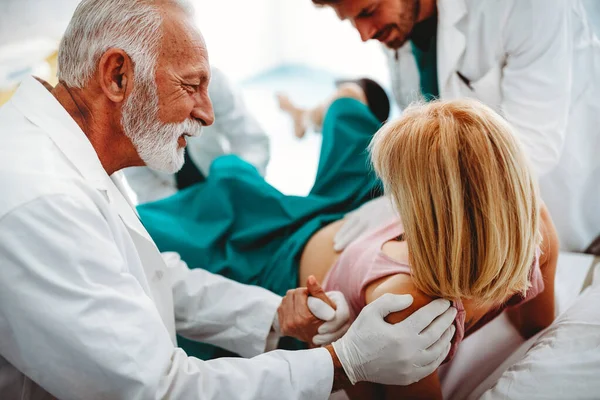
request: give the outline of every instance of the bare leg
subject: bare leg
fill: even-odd
[[[300,138],[304,137],[307,127],[306,114],[307,116],[307,110],[302,108],[296,107],[291,101],[287,95],[278,92],[277,97],[280,109],[288,113],[293,120],[294,124],[294,133],[296,137]]]
[[[277,94],[279,105],[281,109],[290,115],[294,122],[294,130],[296,137],[301,138],[305,135],[307,129],[311,128],[317,131],[320,131],[327,110],[333,101],[340,98],[353,98],[367,105],[366,96],[362,88],[358,85],[350,81],[339,86],[333,95],[324,102],[313,108],[304,108],[298,107],[292,103],[288,96],[282,93]]]

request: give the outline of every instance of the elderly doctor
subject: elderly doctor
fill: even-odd
[[[187,136],[212,123],[213,111],[207,92],[210,72],[205,44],[188,17],[191,12],[181,0],[83,0],[73,16],[59,49],[59,83],[51,93],[33,78],[26,80],[0,113],[0,253],[0,399],[326,399],[332,389],[363,380],[407,385],[431,373],[447,355],[455,311],[446,300],[437,300],[399,325],[390,325],[382,319],[390,312],[405,309],[413,299],[392,295],[366,307],[342,338],[323,348],[294,352],[274,351],[259,355],[272,346],[267,338],[287,333],[305,335],[316,323],[307,306],[307,289],[295,290],[292,304],[261,288],[245,286],[198,269],[192,271],[174,254],[160,255],[124,194],[118,171],[126,166],[145,165],[171,173],[181,167]],[[212,343],[251,358],[202,361],[188,356],[176,346],[175,334]]]
[[[385,44],[395,98],[401,109],[415,99],[474,97],[501,113],[516,129],[540,177],[541,194],[550,211],[559,234],[561,246],[564,250],[583,251],[600,233],[600,173],[600,95],[600,43],[591,30],[581,0],[313,0],[313,3],[332,6],[340,18],[350,20],[364,41],[374,39]],[[340,232],[338,247],[343,246],[368,220],[353,220]]]

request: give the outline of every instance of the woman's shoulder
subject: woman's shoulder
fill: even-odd
[[[434,300],[434,298],[425,294],[415,287],[410,275],[406,274],[393,274],[372,282],[365,289],[365,300],[367,304],[372,302],[387,293],[398,294],[410,294],[414,300],[411,306],[402,311],[391,313],[386,320],[391,323],[402,321],[418,309]]]

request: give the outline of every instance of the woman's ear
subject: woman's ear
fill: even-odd
[[[128,85],[132,82],[133,72],[133,64],[129,56],[122,49],[114,48],[109,48],[102,56],[100,60],[98,69],[100,85],[105,95],[113,102],[119,103],[124,101],[128,90]]]

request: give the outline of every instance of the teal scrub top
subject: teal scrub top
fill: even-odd
[[[411,36],[411,45],[413,54],[415,58],[420,78],[420,90],[426,101],[430,101],[439,98],[439,89],[437,71],[437,15],[436,15],[416,25]]]

